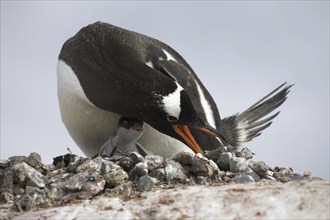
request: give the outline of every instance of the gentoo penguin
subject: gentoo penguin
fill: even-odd
[[[226,118],[221,119],[217,106],[210,94],[189,65],[176,51],[164,43],[147,36],[102,22],[96,22],[83,28],[75,35],[65,42],[60,53],[57,67],[58,95],[60,109],[62,120],[74,141],[87,156],[95,156],[110,137],[115,135],[119,119],[123,117],[135,118],[144,122],[145,126],[143,134],[138,141],[148,152],[165,157],[169,157],[181,151],[190,151],[201,153],[205,150],[211,150],[223,145],[230,145],[235,148],[259,135],[262,130],[269,126],[277,114],[266,116],[284,102],[291,86],[282,85],[243,112]]]
[[[136,119],[132,118],[128,118],[122,117],[119,121],[118,127],[115,136],[110,138],[106,143],[102,146],[98,155],[101,156],[105,156],[109,157],[115,155],[121,155],[133,152],[136,152],[144,156],[148,154],[144,148],[136,142],[143,134],[143,121]]]

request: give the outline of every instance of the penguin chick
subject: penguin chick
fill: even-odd
[[[136,142],[143,134],[143,121],[136,119],[132,118],[122,117],[119,121],[117,129],[116,135],[110,138],[101,148],[98,155],[104,157],[110,157],[114,155],[131,153],[132,152],[136,152],[144,156],[149,155],[141,145]]]

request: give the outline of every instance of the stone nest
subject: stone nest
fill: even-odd
[[[93,159],[70,154],[54,157],[53,164],[47,165],[42,163],[40,155],[32,153],[28,156],[14,156],[0,162],[0,204],[6,204],[14,212],[20,212],[38,208],[63,205],[103,195],[110,196],[132,197],[138,196],[140,192],[163,188],[172,188],[178,185],[216,184],[247,183],[263,181],[275,181],[284,182],[311,179],[321,179],[313,176],[308,172],[301,174],[294,173],[292,168],[269,167],[265,162],[252,160],[254,154],[249,149],[245,148],[238,152],[230,152],[225,148],[220,148],[202,155],[183,152],[167,159],[157,155],[148,155],[144,157],[135,152],[130,154],[108,158],[97,157]]]

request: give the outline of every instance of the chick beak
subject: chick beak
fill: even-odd
[[[139,132],[142,132],[144,128],[143,124],[135,123],[131,128]]]
[[[196,153],[202,153],[203,151],[192,135],[187,125],[173,125],[173,128],[177,134],[178,133],[181,136],[187,145]],[[222,139],[226,140],[224,136],[218,131],[212,128],[194,127],[195,128],[205,133],[215,137],[220,137],[218,138]]]

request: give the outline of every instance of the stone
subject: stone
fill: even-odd
[[[38,171],[29,165],[24,162],[20,163],[18,163],[13,166],[12,165],[13,173],[13,179],[15,183],[15,181],[18,183],[23,186],[25,185],[34,187],[43,188],[45,187],[45,176],[43,175]]]
[[[110,161],[107,161],[102,163],[101,173],[105,180],[109,188],[112,188],[119,185],[125,181],[128,180],[128,174],[118,165]]]
[[[220,155],[225,152],[233,152],[234,150],[235,149],[231,146],[221,146],[216,149],[211,151],[205,151],[204,156],[209,159],[215,161],[217,161]]]
[[[181,164],[170,158],[166,158],[164,162],[163,161],[163,166],[158,167],[157,169],[153,169],[149,174],[150,176],[155,178],[159,181],[174,182],[179,182],[183,183],[189,181],[188,176],[187,178],[188,173],[187,171]]]
[[[115,169],[120,169],[120,166],[111,161],[105,160],[104,160],[101,165],[101,170],[100,168],[101,175],[103,175],[110,172]]]
[[[191,172],[196,176],[201,176],[212,177],[217,174],[219,174],[220,171],[217,165],[214,161],[208,159],[202,155],[200,154],[196,154],[192,161],[191,168]]]
[[[127,172],[131,170],[133,168],[134,168],[135,165],[133,159],[129,157],[125,156],[121,157],[116,161],[116,164],[120,166]]]
[[[140,177],[148,174],[148,167],[146,162],[144,161],[145,162],[140,162],[136,164],[130,173],[130,180],[138,180]]]
[[[13,157],[9,157],[9,162],[10,160],[9,165],[10,167],[14,166],[16,164],[24,162],[28,159],[27,158],[26,156],[11,156]]]
[[[195,154],[194,154],[190,152],[179,152],[181,153],[177,153],[173,158],[173,160],[180,163],[181,165],[186,166],[191,166],[193,162]]]
[[[102,164],[106,161],[101,157],[97,157],[91,160],[88,160],[83,163],[77,167],[76,171],[79,172],[83,172],[87,170],[89,171],[93,171],[92,170],[98,173],[101,173],[101,168]]]
[[[275,172],[283,174],[291,174],[293,173],[293,169],[290,167],[275,167],[274,170]]]
[[[70,173],[58,173],[56,174],[48,175],[48,179],[49,178],[47,182],[47,185],[52,188],[61,188],[62,186],[61,184],[66,181],[70,178],[76,174]]]
[[[6,160],[1,159],[0,162],[0,170],[3,170],[9,167],[10,165],[10,160],[8,159],[4,159]]]
[[[40,168],[42,168],[42,172],[45,176],[46,175],[51,172],[55,170],[55,166],[52,164],[46,164],[48,165],[44,165]]]
[[[225,171],[223,175],[222,173],[221,179],[225,182],[232,182],[234,177],[236,176],[236,173],[234,173],[229,171]]]
[[[66,168],[65,162],[62,160],[63,161],[59,161],[55,164],[57,165],[53,165],[55,166],[55,169],[59,169]]]
[[[252,169],[248,167],[244,172],[244,174],[246,174],[252,177],[256,183],[257,182],[261,180],[259,179],[261,179],[259,175],[252,170]]]
[[[247,160],[252,159],[255,154],[248,148],[246,147],[244,147],[241,149],[242,150],[235,153],[237,157],[241,157],[247,159]]]
[[[165,179],[167,181],[173,182],[177,182],[184,183],[188,181],[187,174],[187,173],[183,166],[179,163],[173,160],[173,159],[168,158],[166,159],[165,160],[165,167],[163,168],[159,168],[159,169],[164,171]]]
[[[158,155],[147,155],[145,158],[147,165],[148,172],[149,171],[151,171],[160,167],[164,167],[164,158]]]
[[[30,165],[32,167],[38,170],[43,166],[45,165],[42,163],[41,156],[38,154],[34,152],[33,152],[31,153],[30,153],[26,160],[26,163]]]
[[[246,159],[244,158],[235,157],[231,157],[229,161],[229,165],[230,171],[236,173],[240,172],[244,172],[248,166],[248,163]]]
[[[111,192],[115,193],[117,195],[123,195],[127,196],[128,195],[132,195],[134,192],[134,184],[130,181],[128,181],[123,183],[119,185],[118,185],[112,189],[111,188]]]
[[[312,177],[312,172],[310,171],[304,171],[303,174],[304,177]]]
[[[277,173],[275,172],[273,175],[273,176],[276,180],[281,182],[284,183],[291,181],[295,181],[302,180],[305,178],[302,175],[294,173],[295,174],[289,174],[291,173],[287,174]]]
[[[79,173],[76,174],[72,176],[64,182],[62,186],[62,190],[66,193],[63,194],[73,193],[71,192],[87,191],[91,193],[89,194],[95,195],[103,190],[106,182],[104,178],[100,175],[92,170],[86,170],[86,171]]]
[[[210,178],[205,176],[195,176],[193,179],[193,183],[195,184],[204,185],[208,185],[210,182]]]
[[[233,155],[231,152],[223,152],[223,154],[222,152],[216,161],[217,164],[220,169],[220,170],[225,171],[229,171],[230,168],[229,163],[231,157],[232,159]]]
[[[249,163],[249,167],[255,172],[262,178],[263,178],[267,176],[269,176],[268,170],[270,169],[268,165],[264,164],[266,163],[262,161],[258,161],[256,162],[251,160]]]
[[[45,193],[41,190],[35,187],[26,186],[26,192],[22,197],[22,198],[17,201],[16,204],[18,210],[23,211],[27,211],[33,208],[45,203]]]
[[[235,176],[234,181],[236,183],[250,183],[255,182],[254,178],[248,174],[243,173],[241,174],[237,174],[239,175]]]
[[[146,175],[144,176],[143,176],[138,179],[137,186],[137,190],[140,191],[149,191],[154,187],[157,182],[158,182],[156,178],[151,177],[147,175]]]
[[[0,204],[2,204],[11,203],[14,199],[14,195],[12,193],[6,192],[1,192],[0,197]]]
[[[130,157],[132,160],[134,164],[134,165],[140,162],[145,162],[145,160],[143,156],[136,152],[133,152],[129,154],[128,157]]]
[[[1,171],[0,172],[0,203],[6,203],[12,200],[13,198],[13,172],[11,168],[6,168],[5,170]]]
[[[84,158],[79,156],[75,156],[73,161],[70,162],[67,166],[68,173],[69,172],[80,172],[76,170],[79,168],[78,167],[90,159],[88,158]]]

